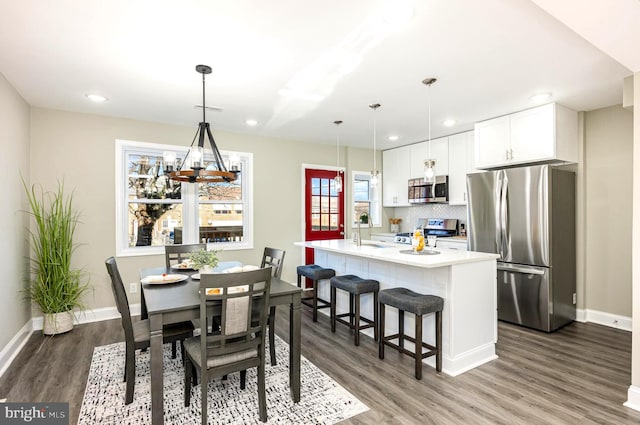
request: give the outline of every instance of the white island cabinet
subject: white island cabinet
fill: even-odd
[[[337,275],[351,274],[380,281],[380,290],[397,287],[404,287],[419,293],[436,295],[444,298],[442,349],[443,371],[449,375],[455,376],[496,358],[495,345],[497,340],[496,255],[484,253],[443,249],[439,255],[418,255],[401,253],[411,247],[364,240],[361,246],[357,246],[351,240],[336,240],[305,242],[297,242],[296,245],[315,249],[315,264],[335,270]],[[423,317],[423,338],[427,343],[435,344],[435,314]],[[397,310],[387,306],[385,325],[387,335],[397,332]],[[361,315],[373,319],[373,302],[371,296],[362,296]],[[344,291],[338,291],[337,314],[348,311],[349,297]],[[414,319],[413,314],[405,314],[405,332],[413,337]],[[329,285],[324,284],[319,287],[319,296],[329,300]],[[430,357],[424,362],[435,368],[435,357]],[[373,337],[372,328],[364,332]],[[414,348],[409,342],[404,342],[410,350]]]

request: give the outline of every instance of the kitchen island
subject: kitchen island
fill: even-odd
[[[360,247],[348,239],[306,242],[297,242],[296,245],[315,249],[315,264],[334,269],[337,275],[351,274],[380,281],[380,289],[405,287],[419,293],[436,295],[444,298],[442,348],[443,372],[455,376],[496,358],[495,347],[497,336],[496,255],[477,252],[436,249],[440,254],[432,255],[405,253],[411,250],[410,246],[372,241],[363,241]],[[423,339],[430,344],[435,343],[435,315],[429,315],[423,318]],[[385,334],[397,333],[397,309],[387,307]],[[373,319],[373,297],[364,296],[361,300],[361,316]],[[348,311],[349,299],[348,294],[338,290],[337,307],[338,314]],[[414,319],[413,314],[405,314],[405,332],[413,337]],[[329,285],[320,285],[319,297],[329,299]],[[434,368],[436,359],[431,357],[423,361]],[[370,328],[364,332],[373,338],[373,332]],[[406,346],[412,350],[413,346],[407,341]]]

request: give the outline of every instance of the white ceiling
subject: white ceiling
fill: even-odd
[[[335,143],[336,131],[333,120],[344,120],[340,130],[341,144],[371,148],[373,136],[373,116],[368,104],[379,103],[383,106],[376,112],[378,148],[383,149],[427,139],[428,89],[420,82],[428,76],[439,79],[431,88],[432,138],[471,129],[474,122],[536,106],[528,97],[539,92],[553,92],[552,100],[577,110],[590,110],[622,103],[622,82],[635,63],[618,54],[607,55],[529,0],[378,0],[320,1],[278,0],[191,1],[87,0],[0,0],[0,71],[32,106],[193,126],[194,133],[202,114],[193,106],[201,103],[201,76],[193,68],[200,63],[210,65],[214,72],[207,77],[207,105],[219,107],[224,111],[206,113],[213,129],[323,143]],[[103,94],[110,100],[102,104],[91,103],[84,95],[91,92]],[[320,99],[292,98],[280,94],[287,89]],[[442,126],[443,119],[453,118],[459,123],[450,129]],[[638,0],[613,0],[633,3],[630,10],[640,11]],[[260,122],[250,129],[243,122],[250,117]],[[386,139],[392,134],[400,136],[396,143]],[[409,10],[411,16],[403,21],[402,10]],[[618,25],[607,21],[605,28]],[[231,149],[220,139],[220,146]]]

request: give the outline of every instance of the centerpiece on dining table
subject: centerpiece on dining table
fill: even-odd
[[[189,257],[193,269],[198,270],[202,273],[211,273],[214,268],[218,265],[219,260],[217,255],[219,251],[215,250],[209,251],[205,249],[201,249],[203,250],[196,251],[190,254]]]

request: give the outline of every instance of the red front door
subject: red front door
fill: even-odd
[[[305,169],[305,241],[336,239],[344,239],[344,190],[337,193],[335,183],[336,171]],[[307,248],[305,254],[305,263],[311,265],[314,261],[314,250]],[[341,174],[344,183],[344,173]]]

